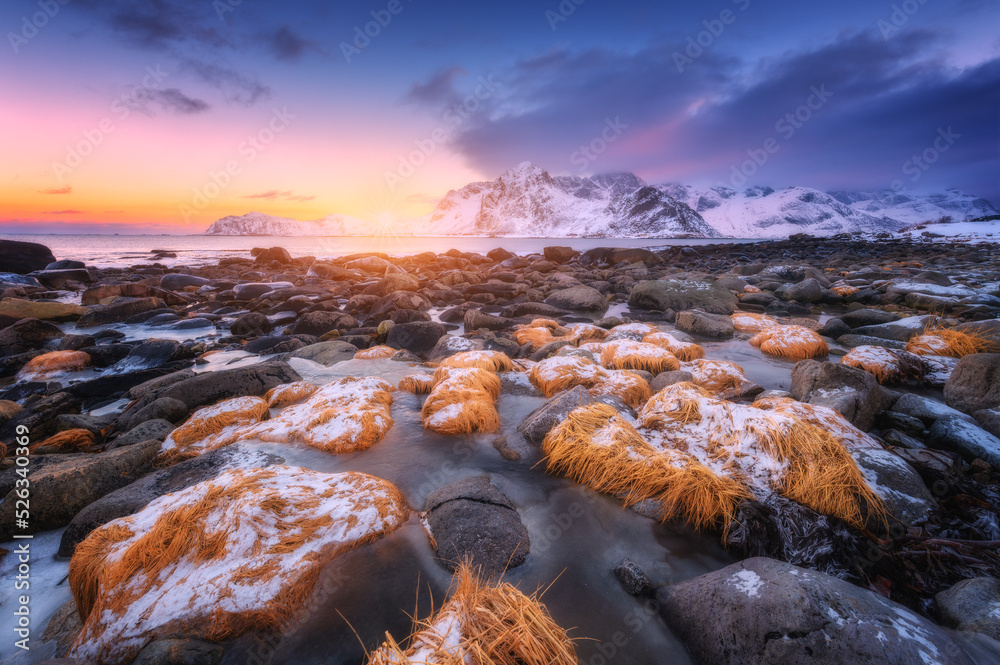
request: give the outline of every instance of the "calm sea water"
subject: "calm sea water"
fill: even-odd
[[[376,251],[396,255],[406,255],[429,251],[440,253],[452,249],[484,253],[499,246],[518,254],[540,252],[544,247],[555,245],[568,246],[581,251],[597,247],[631,247],[654,248],[679,245],[698,245],[755,242],[747,239],[681,239],[547,238],[434,237],[283,237],[270,236],[135,235],[0,234],[0,238],[40,243],[49,247],[57,259],[75,259],[96,267],[126,266],[151,261],[151,250],[167,250],[177,253],[177,257],[159,260],[163,265],[198,265],[216,261],[225,256],[248,256],[252,247],[284,246],[293,256],[314,256],[318,258],[333,258],[355,253]]]

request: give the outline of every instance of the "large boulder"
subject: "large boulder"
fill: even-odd
[[[903,459],[891,451],[880,448],[859,448],[851,451],[852,456],[868,482],[884,502],[892,524],[900,524],[908,526],[924,522],[929,514],[936,506],[934,498],[917,472]],[[877,533],[885,530],[885,525],[872,515],[867,526],[870,531]]]
[[[108,305],[98,305],[91,308],[89,312],[81,317],[77,322],[77,327],[82,328],[120,322],[140,314],[154,310],[166,308],[164,301],[157,297],[139,298],[123,298],[118,298]]]
[[[305,346],[290,353],[293,358],[301,358],[315,362],[328,367],[345,360],[351,360],[358,351],[358,347],[345,341],[337,340],[330,340]]]
[[[740,663],[744,665],[909,665],[916,663],[938,663],[952,665],[973,665],[973,661],[943,629],[902,606],[872,592],[825,574],[804,569],[782,562],[758,556],[675,585],[660,588],[656,594],[662,618],[687,647],[695,664]]]
[[[4,355],[14,355],[42,348],[52,340],[64,337],[65,333],[54,324],[34,318],[25,318],[17,321],[11,325],[0,330],[0,352]]]
[[[840,363],[812,360],[804,360],[797,363],[792,369],[790,393],[797,400],[831,408],[839,413],[861,430],[867,431],[872,427],[876,415],[891,405],[892,399],[869,372]]]
[[[950,406],[966,413],[1000,406],[1000,353],[970,354],[960,359],[951,374],[944,388],[945,401]]]
[[[676,315],[675,327],[680,330],[692,334],[710,338],[719,338],[732,337],[735,331],[732,321],[729,316],[709,313],[697,310],[681,311]]]
[[[124,373],[137,370],[159,367],[175,361],[193,357],[193,353],[188,348],[176,341],[163,339],[149,339],[133,347],[128,351],[126,356],[113,365],[109,373]]]
[[[696,280],[658,280],[641,282],[632,288],[628,301],[629,307],[637,309],[673,310],[677,311],[697,308],[709,313],[718,314],[731,314],[737,309],[738,301],[735,295],[719,283]]]
[[[283,462],[282,458],[273,455],[245,450],[237,444],[218,449],[154,472],[121,487],[95,500],[76,514],[63,533],[60,544],[59,556],[71,557],[75,548],[93,529],[110,521],[139,511],[154,499],[169,493],[181,490],[235,468],[261,468]]]
[[[1000,642],[1000,580],[992,577],[978,577],[963,580],[935,596],[941,618],[945,624],[959,630],[983,633]]]
[[[792,300],[805,303],[812,303],[819,302],[823,296],[822,286],[819,281],[814,278],[808,278],[804,280],[790,285],[784,289],[783,295],[786,300]]]
[[[173,291],[180,291],[190,287],[199,287],[211,284],[211,280],[206,278],[197,276],[180,273],[169,273],[162,276],[159,281],[160,288]]]
[[[974,418],[931,398],[911,393],[905,393],[892,406],[892,412],[904,414],[918,419],[928,426],[932,425],[935,421],[944,418],[957,418],[971,422],[975,422]]]
[[[256,257],[255,262],[258,263],[269,263],[273,261],[276,261],[283,264],[289,264],[292,262],[292,258],[287,250],[281,247],[271,247],[260,252]]]
[[[21,274],[25,274],[35,271],[44,270],[48,265],[56,260],[50,249],[42,244],[0,239],[0,272],[7,272]]]
[[[432,362],[439,362],[444,359],[456,354],[468,351],[481,350],[485,350],[485,342],[481,339],[472,339],[455,335],[447,334],[440,338],[434,347],[428,354],[428,360]]]
[[[230,334],[237,336],[258,336],[265,335],[271,332],[274,327],[266,315],[260,312],[248,312],[237,317],[230,326]]]
[[[545,299],[544,303],[564,310],[603,313],[608,309],[609,303],[601,292],[594,288],[588,286],[580,285],[554,291]]]
[[[485,476],[475,476],[451,483],[431,493],[427,498],[425,506],[426,520],[436,545],[436,552],[439,562],[452,571],[467,560],[485,578],[500,577],[507,569],[522,565],[529,552],[529,535],[516,509],[507,497]]]
[[[989,463],[993,468],[1000,469],[1000,439],[981,428],[976,424],[959,418],[947,417],[936,421],[930,429],[926,438],[926,443],[931,447],[958,453],[969,461],[979,458]]]
[[[466,310],[462,320],[466,331],[472,332],[481,329],[485,329],[493,331],[508,329],[514,326],[516,322],[509,318],[501,316],[494,316],[483,312],[474,308]]]
[[[434,348],[440,338],[448,333],[442,324],[431,321],[415,321],[413,322],[396,324],[387,332],[386,344],[394,348],[407,350],[417,354],[423,354]]]
[[[543,249],[543,254],[545,259],[554,263],[566,263],[579,256],[579,252],[570,247],[562,246],[550,246]]]
[[[358,324],[354,317],[346,313],[338,311],[315,311],[303,314],[296,321],[291,330],[291,334],[304,334],[321,336],[333,330],[348,330],[357,328]]]
[[[75,453],[59,455],[60,460],[28,475],[31,486],[31,518],[26,529],[15,529],[16,489],[10,491],[0,504],[0,542],[10,540],[14,533],[34,533],[67,525],[83,508],[105,495],[133,482],[152,470],[154,459],[160,448],[159,442],[151,441],[146,443],[97,454]]]
[[[431,303],[423,296],[418,293],[406,291],[396,291],[380,298],[372,306],[369,312],[367,325],[375,325],[389,318],[392,312],[399,310],[428,311],[431,307]]]
[[[161,418],[152,418],[133,425],[111,443],[109,448],[114,449],[154,440],[163,442],[175,428],[171,421]],[[157,399],[151,406],[161,401]],[[145,407],[141,411],[146,411]]]
[[[852,328],[856,328],[865,326],[883,324],[899,320],[901,317],[897,314],[883,310],[866,308],[843,313],[839,318]]]
[[[889,322],[872,325],[861,326],[854,329],[854,334],[862,335],[905,342],[911,338],[922,333],[933,325],[938,317],[931,315],[913,316]]]
[[[551,398],[545,403],[527,416],[517,429],[528,441],[536,445],[540,445],[549,431],[558,423],[565,419],[569,413],[578,407],[591,404],[595,401],[584,386],[577,386]]]
[[[580,257],[580,262],[586,264],[594,264],[612,266],[625,262],[630,263],[642,262],[649,266],[659,265],[664,262],[663,258],[657,254],[649,250],[641,248],[612,248],[602,247],[600,248],[593,248],[584,252]]]
[[[144,647],[131,665],[218,665],[223,659],[224,649],[221,645],[198,639],[169,638],[152,641]]]
[[[33,318],[42,320],[62,322],[77,320],[89,311],[85,307],[68,303],[35,301],[12,298],[6,298],[0,301],[0,316],[8,316],[16,319]]]
[[[286,363],[279,361],[269,361],[248,366],[212,372],[199,373],[166,386],[148,391],[133,408],[141,408],[158,398],[167,397],[183,402],[189,410],[208,404],[212,404],[231,397],[264,395],[270,389],[282,384],[301,380],[301,376]]]

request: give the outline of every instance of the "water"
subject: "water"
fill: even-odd
[[[165,266],[215,264],[219,259],[231,256],[248,257],[250,248],[280,246],[286,248],[293,257],[308,256],[331,258],[362,252],[382,252],[392,255],[410,255],[423,252],[443,252],[453,248],[463,251],[485,253],[498,247],[520,254],[539,252],[545,247],[555,245],[568,246],[581,251],[597,247],[631,247],[652,248],[680,245],[757,242],[749,239],[682,239],[554,238],[426,237],[383,236],[377,237],[274,237],[262,236],[142,235],[52,234],[42,235],[0,234],[0,238],[45,244],[50,248],[57,259],[75,259],[95,267],[119,267],[153,262],[151,250],[166,250],[177,253],[177,257],[156,260]]]

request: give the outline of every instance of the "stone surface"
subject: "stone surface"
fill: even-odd
[[[0,349],[4,350],[4,355],[11,355],[36,350],[49,343],[50,341],[64,336],[62,330],[52,323],[33,318],[26,318],[18,321],[0,330]]]
[[[572,389],[554,396],[544,404],[527,416],[517,429],[528,441],[536,445],[541,444],[545,436],[557,423],[562,421],[572,410],[580,406],[591,404],[595,401],[588,391],[582,386],[577,386]]]
[[[718,283],[695,280],[674,280],[662,281],[653,281],[641,282],[631,289],[628,302],[629,306],[636,309],[651,309],[664,310],[671,309],[677,311],[697,308],[712,314],[731,314],[737,309],[738,299],[727,289]]]
[[[989,354],[971,354],[960,359],[944,387],[945,402],[951,407],[967,413],[1000,406],[1000,352]]]
[[[0,239],[0,272],[6,272],[22,274],[45,269],[47,265],[56,261],[50,249],[43,244]]]
[[[305,346],[296,350],[291,353],[291,357],[307,359],[328,367],[342,361],[352,359],[359,349],[354,345],[345,341],[331,340]]]
[[[110,304],[93,306],[88,313],[82,316],[77,322],[77,327],[82,328],[121,322],[134,316],[166,307],[165,303],[159,298],[154,297],[142,298],[124,298],[118,298]]]
[[[924,396],[911,393],[907,393],[901,396],[892,406],[892,411],[907,415],[918,419],[929,427],[938,419],[947,417],[956,418],[970,422],[975,422],[974,418],[942,403]]]
[[[581,311],[602,313],[608,309],[609,304],[602,293],[596,289],[588,286],[580,285],[554,291],[545,299],[544,303],[561,309],[572,311]]]
[[[731,319],[724,315],[707,313],[699,310],[690,310],[677,313],[675,321],[675,327],[680,330],[692,334],[710,338],[723,338],[733,336],[735,330]]]
[[[358,327],[358,321],[352,316],[340,311],[317,311],[306,313],[300,316],[292,327],[291,334],[306,334],[320,336],[333,330],[350,330]]]
[[[819,281],[814,278],[809,278],[797,283],[792,284],[785,289],[783,295],[786,300],[793,300],[805,303],[812,303],[819,302],[823,296],[823,288]]]
[[[860,429],[866,431],[872,427],[876,415],[891,404],[892,400],[869,372],[839,363],[813,360],[803,360],[795,364],[792,371],[790,393],[797,400],[830,408],[838,412]]]
[[[644,571],[634,562],[630,559],[626,558],[613,569],[613,574],[628,594],[635,596],[643,595],[648,592],[651,588],[650,580]]]
[[[910,317],[880,324],[859,326],[853,330],[855,334],[864,335],[903,342],[907,341],[912,337],[920,334],[933,325],[938,317],[931,315]]]
[[[1000,580],[992,577],[979,577],[963,580],[935,596],[941,618],[944,624],[959,630],[983,633],[1000,642]]]
[[[433,349],[441,337],[448,333],[445,327],[440,323],[429,321],[416,321],[414,322],[396,324],[389,331],[386,338],[386,344],[391,347],[410,351],[417,354],[423,354]]]
[[[267,316],[259,312],[248,312],[237,317],[229,327],[231,334],[238,336],[261,335],[265,335],[271,332],[273,327]]]
[[[50,321],[62,322],[76,320],[88,312],[87,308],[69,303],[34,301],[15,298],[4,298],[0,303],[0,316],[8,316],[16,319],[33,318]]]
[[[115,449],[152,440],[162,442],[175,428],[171,421],[160,418],[155,418],[147,420],[140,421],[114,439],[109,448]]]
[[[287,363],[279,361],[268,361],[249,366],[219,371],[196,374],[159,389],[155,389],[145,394],[134,408],[141,408],[155,399],[162,397],[169,397],[183,402],[190,410],[202,405],[211,404],[232,397],[252,395],[260,396],[280,384],[301,380],[301,378]]]
[[[883,500],[892,524],[901,524],[907,526],[918,524],[926,520],[929,514],[936,506],[934,498],[917,472],[905,461],[893,452],[879,448],[857,448],[850,452],[869,484]],[[867,526],[874,533],[885,532],[885,525],[872,518]]]
[[[1000,439],[981,428],[976,424],[957,418],[946,417],[936,421],[930,429],[926,438],[927,443],[930,447],[958,453],[968,461],[978,458],[982,459],[996,469],[1000,469]]]

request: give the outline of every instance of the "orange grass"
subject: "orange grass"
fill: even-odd
[[[831,290],[841,297],[847,297],[856,293],[860,290],[858,287],[847,285],[835,285],[831,287]]]
[[[402,377],[398,386],[400,390],[404,390],[416,394],[429,394],[433,387],[434,381],[432,376],[427,374],[413,374]]]
[[[623,339],[605,343],[601,351],[601,363],[606,367],[612,369],[625,369],[646,370],[654,375],[667,371],[679,370],[680,362],[672,353],[658,345],[644,343]]]
[[[354,359],[386,359],[391,358],[400,350],[384,345],[380,345],[355,352]]]
[[[529,379],[547,397],[551,397],[559,392],[581,385],[594,395],[606,394],[617,395],[631,406],[639,406],[652,394],[648,384],[642,377],[629,371],[607,370],[587,358],[580,356],[555,356],[534,364],[529,372]]]
[[[21,368],[16,377],[18,381],[44,381],[63,372],[80,371],[89,366],[91,361],[90,355],[82,351],[53,351],[35,357],[30,360]]]
[[[666,350],[675,356],[679,361],[688,362],[704,357],[704,348],[695,343],[682,341],[677,339],[668,333],[662,332],[656,332],[645,336],[642,341],[647,344],[653,344]]]
[[[935,355],[959,358],[969,354],[993,352],[1000,348],[994,341],[984,335],[983,331],[975,329],[967,331],[961,331],[939,327],[929,329],[922,334],[910,339],[906,346],[906,351],[919,355]]]
[[[917,356],[906,351],[889,349],[877,346],[859,346],[852,349],[841,358],[840,362],[846,365],[862,369],[873,375],[879,383],[892,383],[902,381],[908,377],[920,378],[922,371],[922,364]]]
[[[307,398],[317,391],[318,387],[313,384],[306,381],[298,381],[280,385],[273,388],[266,393],[264,397],[270,408],[280,408]]]
[[[50,448],[54,448],[60,451],[69,451],[78,452],[85,451],[91,448],[96,441],[96,435],[91,431],[84,429],[70,429],[55,434],[29,447],[30,451],[41,447]]]
[[[780,325],[778,321],[766,315],[740,311],[730,315],[731,320],[735,329],[740,332],[756,334],[774,326]]]
[[[467,368],[478,368],[494,372],[505,372],[514,370],[513,361],[504,353],[499,351],[482,350],[476,351],[460,352],[441,361],[440,367]]]
[[[258,397],[244,396],[221,401],[213,405],[200,408],[183,424],[172,431],[165,441],[158,460],[159,464],[171,464],[232,442],[228,440],[224,441],[213,441],[213,436],[232,426],[257,423],[267,414],[269,409],[267,401]]]
[[[720,392],[730,389],[734,389],[748,381],[741,366],[728,361],[698,359],[682,368],[692,374],[694,383],[713,392]]]
[[[428,430],[444,435],[497,432],[500,426],[499,415],[495,407],[501,388],[500,379],[491,371],[477,367],[461,368],[441,366],[435,371],[433,388],[422,406],[421,414],[424,426]]]
[[[819,334],[805,327],[796,325],[771,327],[757,334],[749,340],[750,344],[759,348],[766,353],[786,358],[799,360],[825,356],[829,350],[828,344]]]
[[[405,641],[410,645],[405,650],[386,632],[386,642],[369,656],[368,665],[575,665],[578,661],[573,642],[562,628],[556,624],[536,594],[526,596],[510,583],[493,584],[481,582],[468,565],[463,565],[455,574],[451,599],[430,619],[415,622],[412,635]]]

